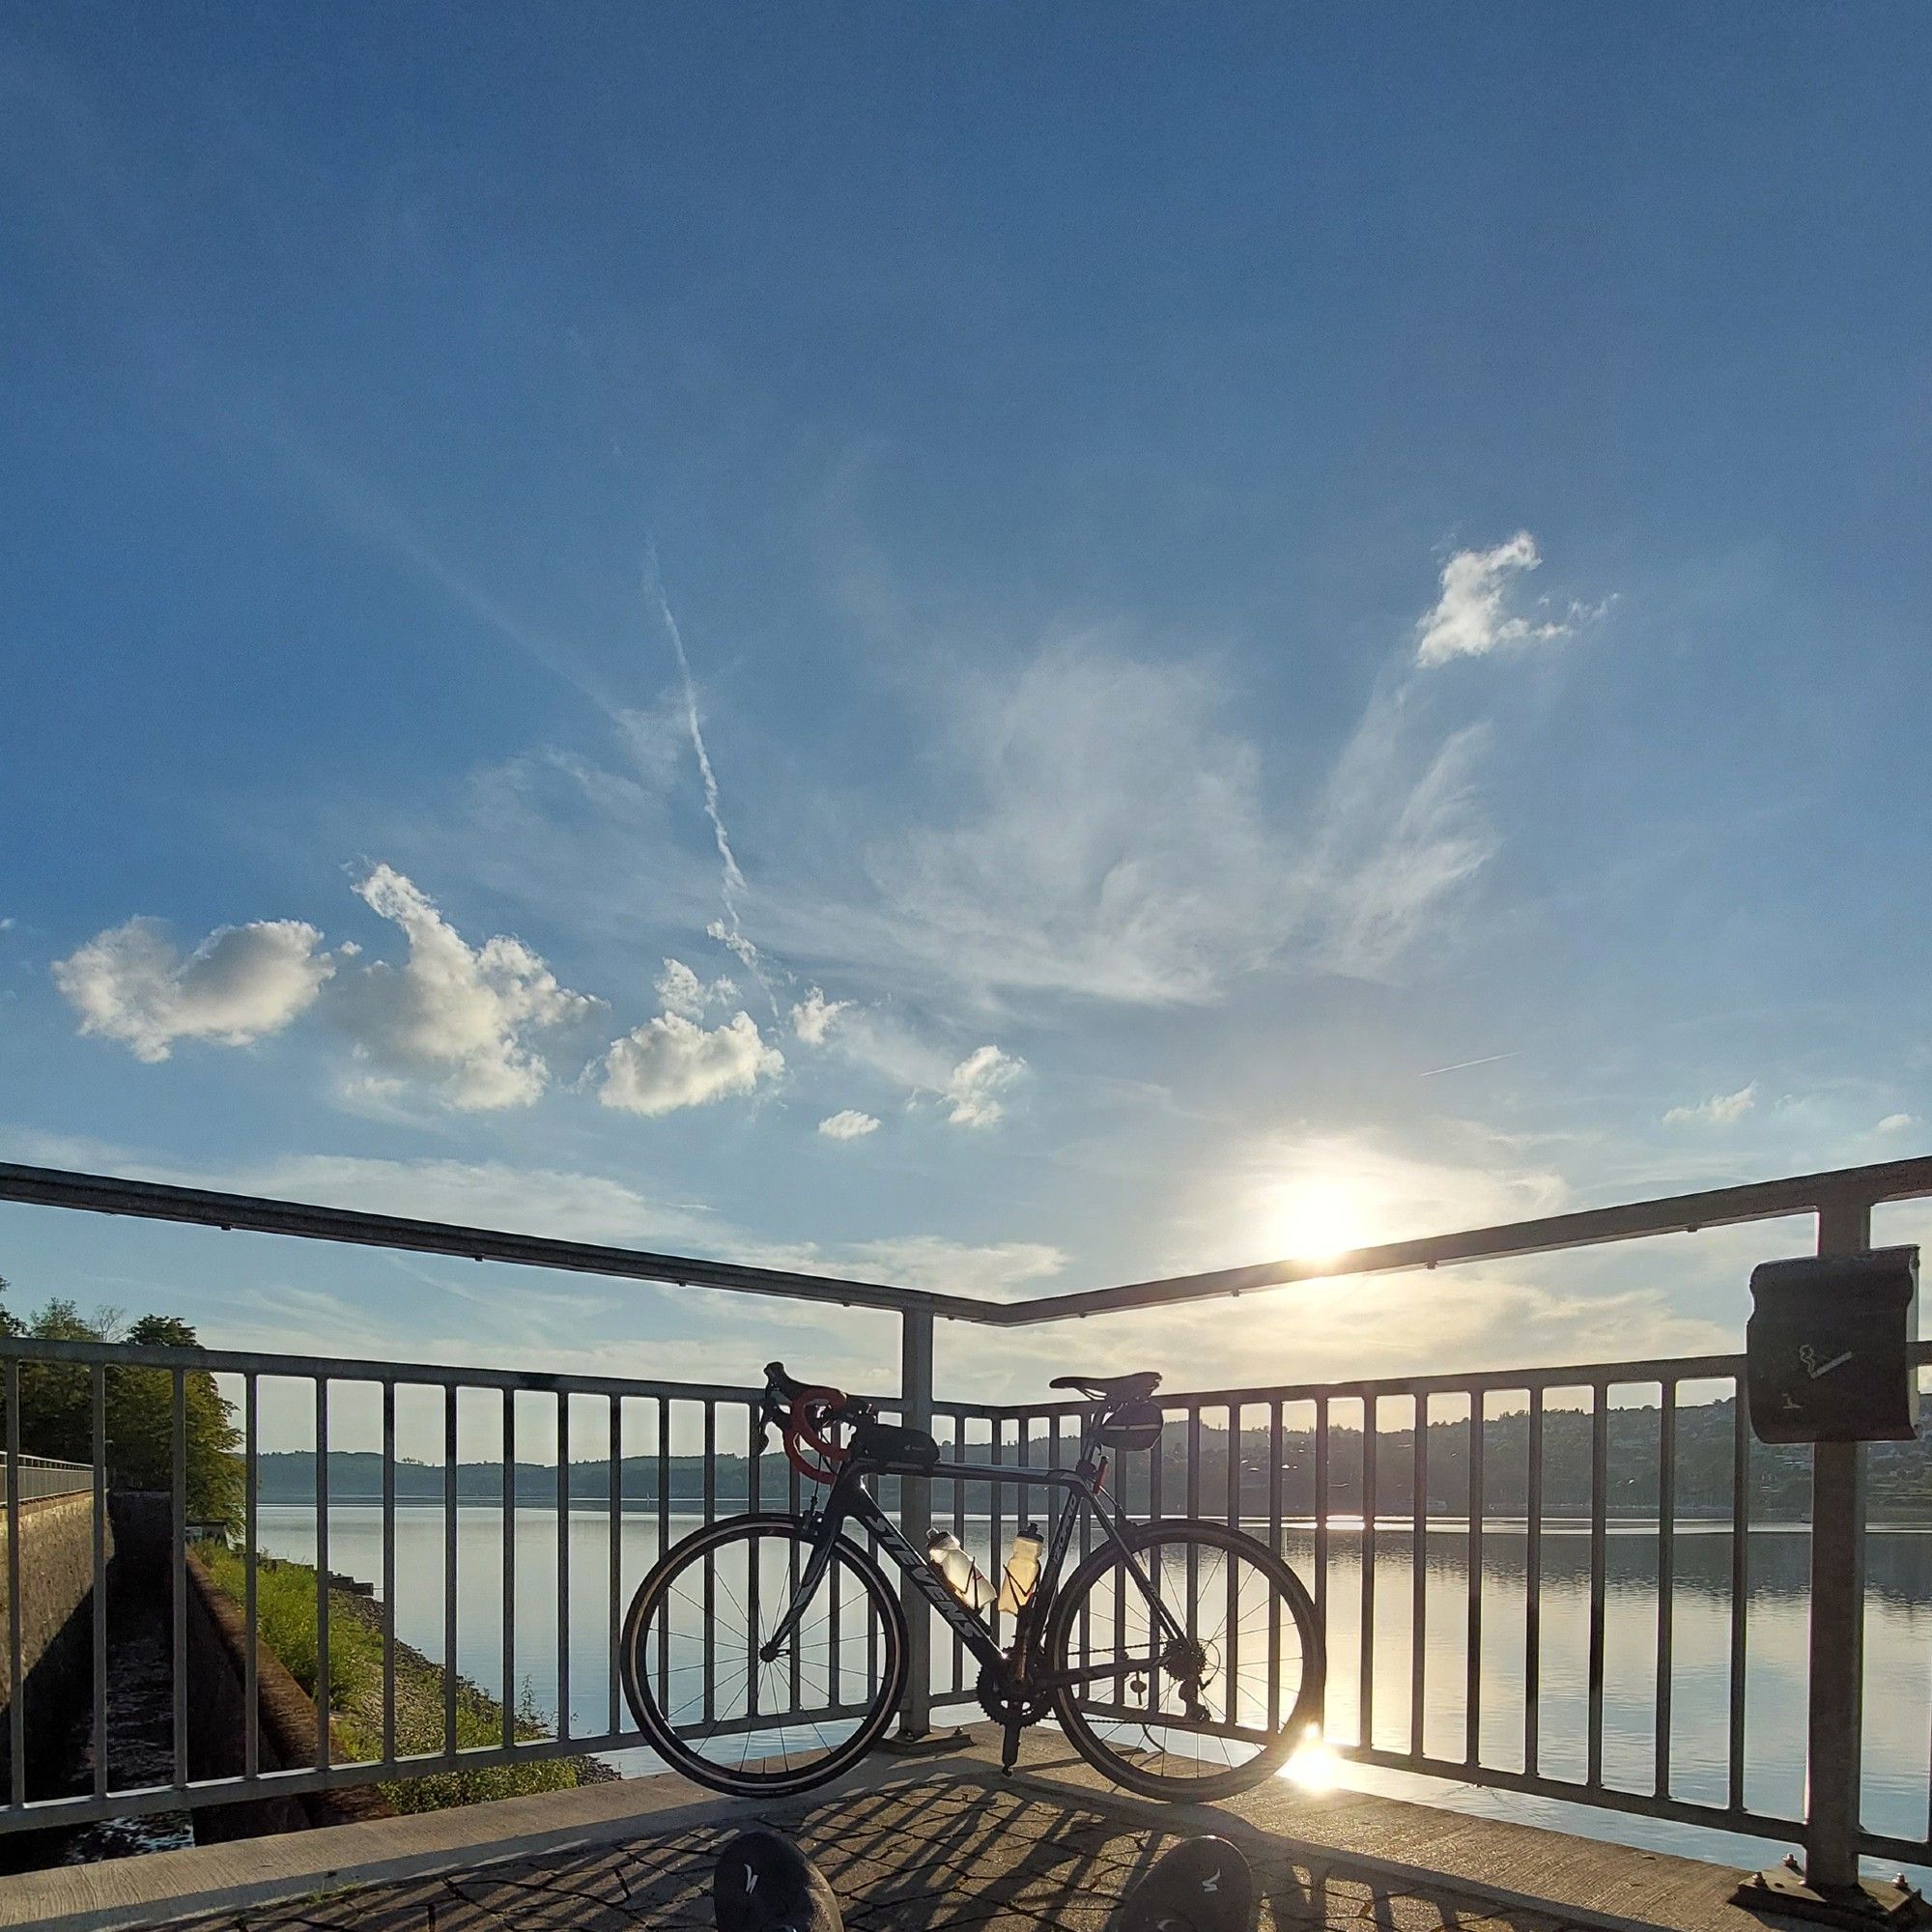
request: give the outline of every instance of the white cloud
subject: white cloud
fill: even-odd
[[[603,1058],[599,1097],[604,1105],[653,1118],[754,1091],[761,1080],[775,1078],[784,1067],[782,1053],[765,1042],[755,1022],[743,1010],[712,1031],[675,1011],[657,1016],[612,1044]]]
[[[548,1086],[552,1070],[534,1041],[546,1036],[566,1036],[605,1010],[603,1002],[563,987],[544,960],[519,939],[500,934],[472,949],[410,878],[382,864],[355,888],[372,909],[400,927],[408,939],[409,956],[401,967],[374,961],[346,981],[334,1003],[360,1054],[383,1069],[430,1080],[449,1104],[464,1110],[486,1110],[530,1104]]]
[[[851,1009],[852,1002],[828,1000],[820,988],[813,985],[805,1000],[792,1006],[790,1017],[794,1033],[805,1043],[815,1046],[824,1044],[829,1031],[837,1019]]]
[[[1525,529],[1489,551],[1467,550],[1456,552],[1441,569],[1439,602],[1418,624],[1417,665],[1432,667],[1461,656],[1482,656],[1503,646],[1555,639],[1570,634],[1575,623],[1505,614],[1510,586],[1518,577],[1540,568],[1542,560],[1534,538]]]
[[[1877,1122],[1875,1131],[1884,1134],[1903,1133],[1917,1125],[1916,1116],[1901,1112],[1889,1115]]]
[[[1734,1093],[1713,1095],[1698,1103],[1673,1106],[1662,1117],[1666,1124],[1694,1123],[1719,1126],[1733,1124],[1755,1107],[1758,1092],[1757,1082],[1752,1082]]]
[[[978,1128],[992,1125],[1002,1118],[1005,1109],[996,1095],[1010,1088],[1025,1070],[1025,1062],[989,1043],[977,1049],[952,1070],[943,1097],[950,1108],[949,1119],[952,1124]]]
[[[304,923],[282,920],[216,929],[184,957],[158,920],[136,918],[96,936],[51,969],[59,989],[81,1017],[81,1032],[123,1041],[145,1063],[165,1062],[178,1038],[200,1039],[243,1046],[280,1031],[313,1004],[336,964],[322,948],[323,934]]]
[[[818,1134],[837,1141],[851,1141],[870,1135],[878,1129],[881,1123],[877,1118],[858,1110],[846,1109],[821,1120],[817,1128]]]
[[[756,1264],[806,1272],[835,1272],[841,1276],[942,1293],[997,1297],[1062,1273],[1067,1263],[1065,1252],[1049,1243],[1019,1241],[974,1244],[923,1234],[821,1245],[815,1243],[753,1245],[739,1257]],[[954,1324],[948,1328],[948,1350],[961,1345],[969,1334],[984,1333]]]
[[[722,977],[707,985],[700,981],[694,971],[680,960],[668,957],[664,960],[664,970],[656,983],[656,989],[667,1011],[694,1020],[700,1020],[712,1005],[725,1005],[738,999],[738,988],[730,979]]]
[[[1223,690],[1204,664],[1139,660],[1092,634],[1053,640],[1016,673],[982,677],[947,692],[946,726],[960,797],[945,821],[876,842],[866,855],[878,911],[855,923],[841,908],[835,918],[850,939],[904,952],[925,979],[937,973],[980,988],[1075,993],[1154,1004],[1210,998],[1224,975],[1265,956],[1283,924],[1285,852],[1269,829],[1260,795],[1261,762],[1253,744],[1225,722]],[[838,956],[838,934],[827,930],[819,956]]]

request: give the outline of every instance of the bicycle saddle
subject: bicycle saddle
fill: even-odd
[[[1094,1399],[1113,1404],[1147,1399],[1159,1385],[1162,1378],[1158,1372],[1138,1372],[1126,1375],[1110,1377],[1065,1376],[1053,1378],[1048,1385],[1053,1388],[1073,1388]]]

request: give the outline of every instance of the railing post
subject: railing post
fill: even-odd
[[[1805,1881],[1815,1892],[1854,1889],[1860,1881],[1862,1657],[1865,1553],[1866,1453],[1861,1443],[1820,1443],[1813,1447],[1810,1575],[1809,1674],[1805,1848]],[[1821,1201],[1818,1212],[1818,1252],[1825,1255],[1859,1253],[1870,1246],[1870,1205],[1860,1198]]]
[[[909,1632],[907,1683],[901,1706],[899,1736],[908,1739],[924,1738],[930,1726],[930,1607],[909,1578],[901,1578],[900,1591]],[[902,1312],[901,1425],[930,1432],[932,1423],[934,1316],[925,1310],[907,1309]],[[930,1490],[927,1482],[900,1477],[899,1482],[900,1529],[915,1550],[923,1551],[930,1525]]]

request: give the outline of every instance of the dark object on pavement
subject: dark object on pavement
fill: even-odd
[[[1212,1836],[1182,1842],[1167,1852],[1123,1902],[1120,1932],[1248,1932],[1253,1918],[1254,1890],[1251,1871],[1243,1854],[1225,1838]]]
[[[733,1837],[721,1852],[715,1870],[713,1889],[716,1923],[721,1932],[843,1932],[843,1919],[831,1889],[817,1868],[788,1841],[773,1833],[755,1829]]]

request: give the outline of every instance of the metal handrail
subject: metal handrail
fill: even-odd
[[[1811,1213],[1845,1201],[1863,1206],[1932,1195],[1932,1155],[1729,1186],[1371,1246],[1318,1260],[1295,1258],[1057,1294],[1001,1300],[494,1230],[13,1163],[0,1163],[0,1202],[14,1202],[611,1276],[880,1309],[996,1326],[1013,1326],[1250,1293],[1299,1283],[1505,1259]]]

